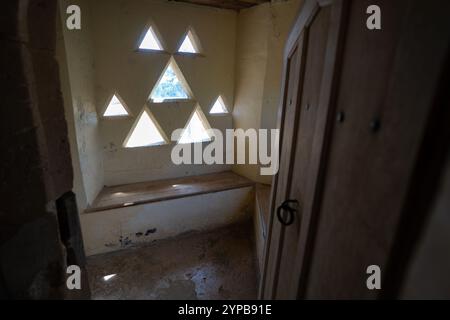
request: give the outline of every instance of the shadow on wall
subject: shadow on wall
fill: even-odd
[[[240,11],[238,18],[238,29],[236,51],[235,103],[234,102],[233,117],[235,128],[276,129],[278,107],[280,98],[284,48],[287,37],[296,16],[303,2],[302,0],[292,0],[283,2],[264,4]],[[260,165],[235,165],[233,170],[240,174],[260,183],[271,184],[272,176],[261,176],[259,172]]]
[[[66,193],[71,191],[73,176],[62,97],[59,84],[58,66],[55,59],[57,0],[39,0],[37,1],[12,1],[5,3],[1,28],[8,33],[8,37],[1,37],[1,46],[8,53],[1,84],[6,88],[4,98],[7,105],[14,106],[14,113],[9,109],[2,108],[3,113],[0,117],[1,143],[2,148],[0,174],[2,178],[0,193],[7,200],[3,203],[0,214],[0,296],[7,298],[23,298],[42,299],[67,297],[65,290],[66,253],[60,239],[57,217],[56,200]]]

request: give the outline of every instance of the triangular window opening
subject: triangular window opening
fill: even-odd
[[[178,51],[178,52],[187,53],[199,53],[199,50],[197,45],[195,41],[195,38],[191,31],[189,30]]]
[[[152,92],[150,97],[152,101],[158,103],[163,102],[166,100],[185,100],[190,99],[190,92],[182,75],[174,60],[172,60],[168,65],[164,71],[162,76],[156,85]]]
[[[222,97],[220,95],[209,112],[211,113],[209,114],[224,114],[228,113],[228,111],[226,107]]]
[[[107,117],[128,116],[129,114],[123,104],[121,100],[115,95],[113,95],[103,115],[105,117]]]
[[[155,33],[152,27],[149,27],[149,28],[142,41],[139,47],[139,49],[150,50],[154,50],[161,51],[163,50],[162,46]]]
[[[197,107],[193,113],[178,142],[178,143],[183,144],[197,143],[202,142],[211,141],[212,137],[207,131],[210,127],[210,126],[200,108],[201,107]]]
[[[133,128],[131,133],[125,142],[125,147],[130,148],[152,146],[165,144],[166,140],[163,136],[164,134],[157,124],[155,119],[147,109],[144,109],[136,123]]]

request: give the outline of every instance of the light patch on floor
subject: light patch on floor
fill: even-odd
[[[256,299],[257,295],[256,268],[252,228],[251,224],[239,224],[205,233],[193,233],[172,239],[159,241],[147,246],[132,248],[116,252],[93,256],[88,258],[88,272],[93,299],[154,299],[158,300],[175,299]]]

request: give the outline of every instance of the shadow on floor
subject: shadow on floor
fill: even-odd
[[[88,272],[93,299],[154,299],[158,300],[177,299],[257,299],[257,279],[253,239],[253,231],[251,223],[246,223],[227,227],[204,233],[194,233],[167,240],[163,240],[150,245],[132,248],[117,252],[88,257]]]

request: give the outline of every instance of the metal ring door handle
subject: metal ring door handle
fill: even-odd
[[[298,205],[298,201],[296,200],[285,200],[277,209],[277,216],[280,223],[285,226],[289,226],[293,224],[295,215],[297,211],[295,208],[290,207],[290,204]],[[284,212],[288,213],[286,217],[283,216],[283,212]]]

